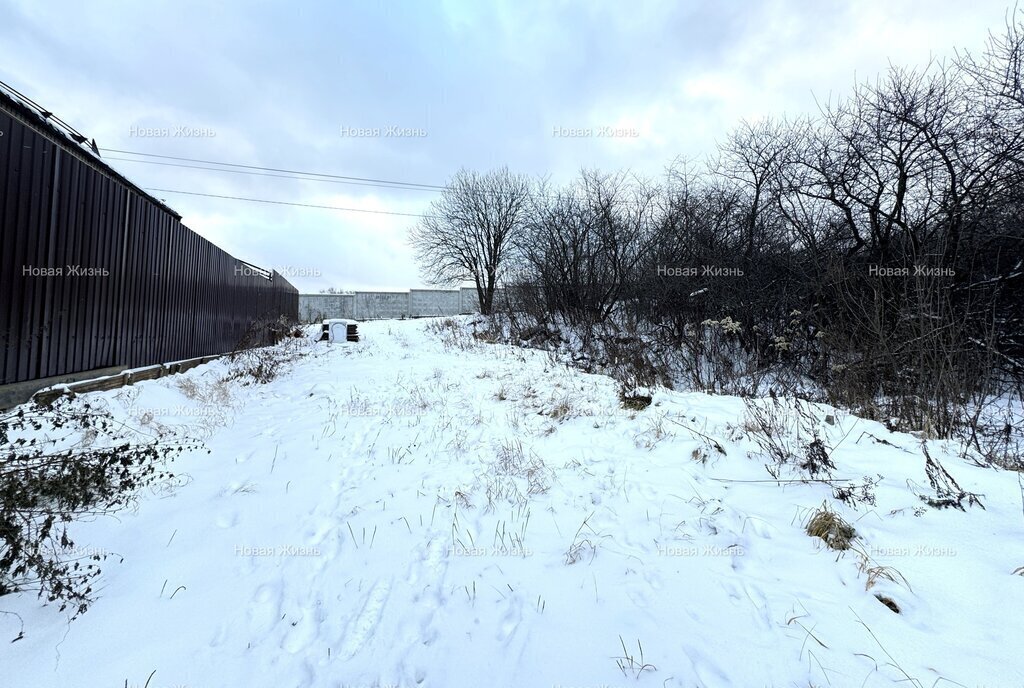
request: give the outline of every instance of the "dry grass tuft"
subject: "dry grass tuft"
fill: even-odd
[[[663,440],[673,435],[665,426],[665,415],[661,414],[653,417],[646,415],[646,429],[638,433],[634,437],[634,442],[637,447],[642,447],[650,450]]]
[[[821,509],[817,510],[809,520],[806,526],[806,531],[808,535],[822,539],[830,549],[839,551],[851,549],[852,540],[858,537],[854,528],[826,505],[823,505]]]
[[[481,476],[486,486],[487,506],[488,510],[492,510],[498,501],[507,501],[521,506],[526,504],[529,497],[545,494],[551,488],[555,478],[555,473],[541,458],[531,451],[527,453],[518,440],[512,440],[501,444],[496,453],[496,460],[488,465],[486,473]]]
[[[557,403],[549,413],[549,417],[557,421],[560,421],[568,417],[572,409],[567,399],[564,399]]]
[[[878,565],[862,567],[862,572],[867,575],[865,586],[866,590],[875,586],[879,580],[886,580],[893,583],[905,585],[909,588],[909,584],[900,572],[891,567]]]
[[[873,587],[880,581],[888,581],[898,585],[904,586],[907,590],[912,590],[911,586],[903,574],[893,567],[874,564],[868,554],[858,549],[861,559],[858,563],[859,572],[866,575],[865,590],[869,590]]]

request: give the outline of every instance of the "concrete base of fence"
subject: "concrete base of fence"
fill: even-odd
[[[126,369],[122,367],[111,367],[75,373],[36,379],[4,385],[0,385],[0,410],[5,410],[29,401],[37,391],[59,385],[71,383],[87,379],[119,374]]]
[[[12,406],[30,399],[41,405],[48,406],[62,396],[76,396],[77,394],[116,389],[142,381],[156,379],[168,375],[184,372],[197,366],[218,359],[220,355],[211,355],[170,363],[131,369],[112,375],[95,376],[98,371],[92,371],[80,375],[94,375],[94,377],[69,383],[47,384],[46,380],[33,380],[34,388],[27,397],[13,401]],[[19,386],[27,387],[29,383],[23,383]]]

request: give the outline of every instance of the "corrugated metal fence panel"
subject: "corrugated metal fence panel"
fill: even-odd
[[[118,365],[137,366],[231,351],[255,320],[298,317],[298,291],[276,272],[270,281],[183,225],[174,213],[76,146],[25,107],[0,92],[0,380],[3,384]],[[260,332],[258,342],[265,342],[266,332]]]
[[[21,124],[7,113],[0,111],[0,155],[3,161],[0,171],[0,219],[3,223],[2,288],[1,299],[4,319],[0,326],[6,340],[3,353],[4,379],[29,379],[38,375],[40,368],[40,341],[43,336],[46,279],[33,274],[47,264],[47,227],[50,222],[51,192],[55,147],[43,137]]]
[[[112,359],[115,343],[117,301],[120,293],[120,242],[124,220],[125,189],[109,178],[95,174],[91,168],[73,156],[57,153],[52,220],[47,234],[48,246],[46,265],[63,271],[60,278],[42,278],[46,293],[44,318],[48,324],[41,342],[42,370],[86,370],[107,365]]]

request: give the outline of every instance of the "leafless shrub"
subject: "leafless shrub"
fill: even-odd
[[[287,339],[278,345],[245,349],[234,353],[229,359],[229,371],[223,381],[239,380],[244,384],[266,384],[274,380],[297,360],[308,354],[300,339]]]
[[[799,399],[788,400],[773,395],[767,400],[745,399],[746,415],[745,425],[753,430],[754,438],[764,454],[773,461],[767,468],[772,477],[778,478],[782,467],[790,463],[805,471],[811,478],[830,477],[835,466],[831,459],[831,450],[822,435],[819,419],[810,404]]]
[[[430,320],[424,328],[426,332],[437,336],[446,350],[467,350],[473,347],[476,341],[468,329],[455,318],[444,318]]]
[[[874,506],[876,503],[875,488],[881,480],[882,476],[873,477],[865,476],[860,483],[851,483],[833,484],[833,494],[834,498],[850,507],[856,507],[862,503]]]
[[[950,507],[965,511],[964,503],[965,499],[968,506],[977,506],[985,508],[980,499],[983,495],[963,490],[949,472],[942,466],[940,462],[930,456],[926,444],[922,442],[922,451],[925,457],[925,470],[929,483],[934,495],[919,495],[920,499],[930,506],[941,509]]]
[[[141,489],[170,489],[181,482],[167,470],[167,463],[182,452],[200,448],[202,443],[162,433],[156,436],[136,431],[113,419],[104,409],[87,403],[79,405],[62,398],[49,407],[22,408],[0,415],[0,596],[15,591],[35,591],[48,602],[56,602],[74,618],[85,612],[95,597],[93,582],[100,572],[99,564],[108,554],[77,547],[67,526],[76,519],[112,514],[133,505]]]

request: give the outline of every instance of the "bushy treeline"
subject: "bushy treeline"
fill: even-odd
[[[975,402],[1002,391],[1024,372],[1024,95],[1021,62],[1024,51],[1024,25],[1019,14],[981,55],[960,54],[954,61],[917,70],[894,68],[874,82],[857,85],[850,96],[822,105],[818,116],[740,124],[705,166],[675,162],[662,180],[585,170],[568,186],[539,185],[517,211],[500,269],[519,318],[528,313],[533,325],[558,320],[592,331],[629,322],[658,335],[657,340],[690,353],[694,381],[724,387],[796,374],[836,402],[904,426],[946,436],[978,410]],[[517,200],[522,197],[522,178],[512,178]]]

